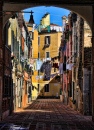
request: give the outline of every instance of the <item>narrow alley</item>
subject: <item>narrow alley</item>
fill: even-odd
[[[67,105],[65,105],[58,99],[37,99],[37,100],[32,102],[32,104],[31,104],[23,110],[19,110],[18,112],[14,113],[13,114],[9,116],[1,122],[0,123],[0,130],[94,130],[94,123],[92,121],[92,117],[84,116],[80,113],[76,111],[75,111]]]

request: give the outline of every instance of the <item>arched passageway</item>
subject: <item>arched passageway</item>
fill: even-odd
[[[92,6],[88,6],[90,5],[86,6],[82,5],[83,6],[77,5],[73,6],[75,5],[63,5],[62,3],[60,4],[57,3],[53,4],[55,3],[51,4],[47,4],[49,3],[43,4],[38,4],[36,5],[31,3],[29,4],[15,4],[5,3],[3,7],[3,10],[8,11],[19,11],[23,10],[27,8],[39,6],[43,6],[41,5],[45,6],[43,5],[48,6],[54,6],[67,9],[74,12],[78,14],[85,19],[91,28],[92,28],[92,22],[93,18],[92,13]],[[3,22],[6,23],[7,19],[9,19],[10,16],[9,15],[5,15]]]
[[[93,32],[93,29],[94,27],[92,26],[94,21],[93,20],[93,6],[88,4],[84,5],[83,3],[81,6],[81,2],[78,6],[77,3],[75,6],[70,3],[70,4],[69,6],[66,2],[66,4],[58,3],[56,1],[55,5],[53,1],[51,4],[52,5],[53,5],[57,7],[65,8],[74,12],[78,14],[83,18],[86,20],[90,27],[92,31]],[[33,2],[34,3],[30,3],[26,4],[22,3],[22,4],[18,2],[14,3],[7,3],[6,0],[4,4],[3,2],[3,6],[2,4],[0,10],[2,11],[0,12],[5,11],[5,14],[7,13],[6,12],[11,11],[9,12],[14,11],[19,11],[25,9],[29,7],[33,7],[41,5],[44,5],[44,3],[37,3],[37,4]],[[3,25],[4,26],[6,22],[11,16],[11,14],[9,15],[4,15],[3,16],[3,20],[2,18],[1,16],[0,23],[1,29]],[[3,39],[2,36],[2,29],[0,35],[0,40],[1,44],[3,42],[2,39]],[[46,6],[51,6],[47,3],[45,3]],[[92,85],[92,92],[94,88],[93,88],[94,86]],[[94,102],[94,99],[92,98],[92,102]],[[92,70],[92,75],[94,75],[93,72]],[[94,42],[92,38],[92,43]],[[2,48],[2,53],[3,51],[3,46]],[[92,93],[92,97],[93,97],[93,91]],[[3,22],[2,24],[2,19],[3,21]],[[93,51],[92,54],[93,56]],[[94,105],[93,108],[94,110]],[[92,36],[93,34],[92,32]],[[93,46],[92,47],[93,49]],[[93,60],[92,61],[93,63]]]

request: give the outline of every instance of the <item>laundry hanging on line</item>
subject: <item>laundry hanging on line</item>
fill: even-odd
[[[52,65],[49,61],[45,62],[44,62],[41,67],[40,70],[40,72],[44,73],[44,80],[50,80],[51,71]]]

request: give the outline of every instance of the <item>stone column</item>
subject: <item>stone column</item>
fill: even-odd
[[[3,14],[2,16],[3,12],[2,14],[3,6],[3,2],[0,1],[0,120],[2,120],[2,97],[3,93],[2,95],[3,89],[3,39],[2,41],[3,37],[2,39],[3,25]]]
[[[94,6],[92,6],[92,14],[93,18],[92,23],[92,119],[94,122]]]
[[[83,114],[86,115],[90,115],[90,105],[89,107],[90,101],[90,94],[89,96],[90,92],[90,85],[89,87],[90,83],[90,79],[89,81],[90,73],[90,71],[88,69],[84,68],[83,69]]]

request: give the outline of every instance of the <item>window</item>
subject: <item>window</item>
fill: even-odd
[[[0,59],[4,58],[3,57],[3,51],[0,47]]]
[[[50,36],[45,36],[45,44],[49,44],[50,46]]]
[[[38,60],[40,57],[40,53],[38,51]]]
[[[34,70],[31,70],[32,74],[33,76],[34,74]]]
[[[38,69],[38,77],[40,75],[40,71]]]
[[[3,93],[3,97],[10,97],[11,95],[11,88],[12,90],[11,83],[11,77],[9,77],[5,75],[4,78],[4,82]]]
[[[46,84],[45,87],[45,92],[49,92],[49,84]]]
[[[34,32],[30,31],[30,37],[33,41],[34,39]]]
[[[33,58],[33,47],[32,49],[32,53],[31,51],[32,54],[31,54]]]
[[[6,97],[8,96],[8,76],[5,76],[4,81],[4,94],[3,92],[5,98]]]
[[[38,45],[40,45],[40,37],[38,37]]]
[[[40,89],[40,84],[38,84],[38,93]]]
[[[49,47],[50,45],[50,36],[45,36],[44,39],[44,45],[43,50]]]
[[[50,53],[48,52],[46,52],[46,58],[49,58],[50,57]]]

